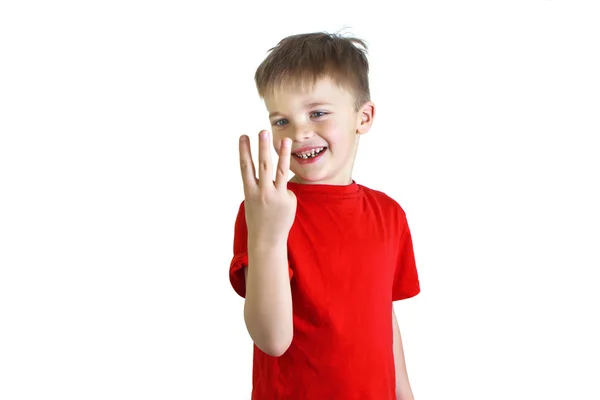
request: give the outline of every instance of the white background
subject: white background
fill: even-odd
[[[323,30],[359,36],[368,41],[373,99],[378,107],[374,127],[362,140],[353,177],[360,183],[386,192],[403,205],[411,227],[423,293],[395,305],[403,335],[409,374],[417,400],[464,399],[600,399],[598,304],[600,172],[600,12],[596,1],[538,0],[454,1],[237,2],[150,1],[58,2],[5,1],[0,7],[0,399],[250,399],[252,345],[243,322],[243,300],[235,294],[228,280],[235,216],[243,196],[236,145],[240,134],[250,134],[255,147],[258,130],[269,127],[265,108],[256,93],[252,76],[269,49],[286,35]]]

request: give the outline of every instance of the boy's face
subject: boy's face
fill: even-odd
[[[339,87],[329,78],[321,78],[311,90],[278,90],[271,96],[265,97],[265,103],[269,113],[274,146],[278,154],[283,139],[287,137],[292,139],[290,170],[296,175],[290,180],[297,183],[314,184],[348,185],[352,180],[352,171],[358,145],[359,135],[365,133],[370,129],[374,115],[374,105],[370,102],[365,103],[359,110],[355,112],[353,96],[347,91]]]

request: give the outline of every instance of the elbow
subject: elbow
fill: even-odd
[[[286,332],[278,332],[276,335],[275,332],[265,332],[264,330],[260,332],[249,330],[250,335],[256,347],[266,354],[273,357],[279,357],[286,353],[292,342],[293,336],[293,330],[291,329]]]
[[[294,330],[293,325],[293,316],[291,308],[272,310],[263,310],[246,301],[244,309],[244,318],[247,330],[256,347],[266,354],[273,357],[280,357],[288,350],[292,343]]]
[[[290,313],[289,318],[282,320],[270,320],[258,319],[254,317],[249,308],[245,308],[245,317],[246,327],[250,336],[256,347],[266,354],[273,357],[280,357],[288,350],[291,345],[293,338],[293,318]]]
[[[257,342],[257,347],[266,354],[273,357],[279,357],[283,355],[289,348],[291,344],[292,340],[292,335],[290,335],[288,339],[287,337],[276,341],[274,340],[268,341],[259,345]]]

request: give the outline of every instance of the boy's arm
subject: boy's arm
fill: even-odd
[[[293,319],[291,289],[289,279],[287,255],[287,239],[295,217],[297,202],[294,193],[287,189],[286,179],[291,157],[291,139],[282,140],[279,160],[276,171],[276,180],[272,181],[273,167],[270,156],[272,143],[270,136],[267,131],[260,131],[259,138],[258,168],[254,166],[250,149],[249,137],[241,135],[239,143],[241,173],[244,186],[244,205],[247,234],[248,266],[245,267],[245,293],[244,318],[248,331],[256,346],[269,355],[277,357],[283,354],[291,343],[293,336]],[[258,169],[258,179],[255,176]]]
[[[244,318],[249,333],[255,344],[265,353],[275,357],[281,356],[287,349],[291,343],[293,335],[293,322],[291,289],[289,279],[287,259],[287,248],[285,243],[266,249],[259,249],[249,248],[249,264],[252,268],[244,267],[246,287],[246,296],[244,308]]]
[[[395,365],[396,375],[396,396],[397,400],[414,400],[412,390],[409,382],[404,354],[399,326],[394,310],[392,307],[393,327],[393,348]]]

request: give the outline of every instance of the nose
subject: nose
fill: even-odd
[[[293,131],[292,136],[293,134],[292,139],[295,141],[303,141],[309,139],[314,135],[314,131],[312,130],[310,126],[302,125],[297,125]]]

